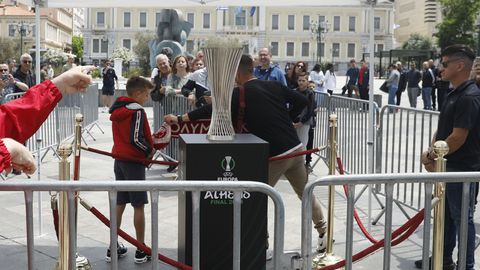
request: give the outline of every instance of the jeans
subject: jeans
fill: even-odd
[[[396,105],[395,101],[396,93],[398,89],[398,87],[394,85],[390,85],[389,87],[388,100],[388,104],[391,105]],[[390,109],[389,112],[393,112],[393,109]]]
[[[432,88],[430,87],[425,87],[423,88],[422,89],[422,97],[425,111],[426,110],[431,110],[432,108],[432,103],[431,94]]]
[[[416,108],[417,104],[418,92],[419,94],[420,89],[417,87],[409,87],[407,90],[408,97],[409,99],[410,107],[415,108]]]
[[[444,252],[443,259],[444,263],[453,263],[452,255],[457,241],[457,237],[459,237],[461,210],[461,206],[463,183],[447,183],[445,190],[445,209],[444,232]],[[470,198],[468,208],[468,222],[467,226],[468,230],[467,237],[466,270],[474,269],[475,265],[475,226],[473,221],[475,192],[475,183],[470,183]],[[447,168],[447,171],[459,171],[449,168]]]

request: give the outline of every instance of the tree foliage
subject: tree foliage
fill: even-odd
[[[8,59],[12,58],[18,60],[20,56],[19,53],[20,49],[19,48],[19,41],[15,39],[10,38],[6,38],[0,37],[0,61],[5,61]]]
[[[150,56],[150,52],[149,48],[148,43],[156,38],[154,33],[148,33],[150,32],[142,33],[144,32],[140,32],[135,35],[135,38],[137,42],[137,43],[133,48],[133,52],[135,53],[139,60],[140,68],[141,66],[145,75],[148,75],[150,68],[149,60]]]
[[[436,35],[438,38],[438,46],[442,49],[453,44],[464,44],[474,49],[475,43],[475,38],[474,34],[476,31],[476,20],[480,10],[480,1],[476,0],[439,0],[442,6],[442,11],[443,19],[441,24],[437,25],[438,31]]]
[[[72,36],[72,53],[79,59],[83,58],[84,52],[83,43],[84,45],[84,40],[82,36]]]
[[[58,49],[50,49],[44,54],[43,55],[43,59],[44,61],[55,65],[55,66],[59,66],[66,62],[68,54]]]
[[[424,36],[423,36],[418,33],[414,33],[410,35],[409,39],[402,44],[402,49],[411,50],[435,50],[435,47],[433,42],[431,38]]]
[[[117,58],[122,59],[122,64],[126,65],[127,64],[130,62],[135,59],[135,55],[132,51],[127,48],[123,47],[118,47],[113,51],[111,59],[115,59]]]

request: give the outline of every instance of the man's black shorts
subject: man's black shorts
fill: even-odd
[[[102,87],[102,95],[104,95],[113,96],[114,94],[114,92],[115,88],[113,87]]]
[[[133,180],[145,180],[145,165],[138,163],[123,161],[119,160],[115,160],[114,165],[114,169],[115,177],[116,181]],[[146,191],[136,192],[125,192],[121,191],[117,193],[117,205],[121,205],[129,203],[134,207],[139,207],[148,204],[148,199]]]

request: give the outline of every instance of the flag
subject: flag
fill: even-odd
[[[238,7],[236,7],[235,10],[235,14],[236,16],[240,16],[243,10],[244,9],[240,6]]]
[[[256,7],[254,6],[252,6],[250,10],[250,16],[253,16],[254,15],[256,11]]]

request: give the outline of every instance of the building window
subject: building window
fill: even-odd
[[[309,31],[310,29],[310,16],[306,15],[304,15],[303,18],[303,30],[305,31]]]
[[[101,47],[100,49],[101,53],[108,53],[108,40],[103,40],[102,38],[101,43]]]
[[[295,28],[295,15],[288,15],[288,30],[294,30]]]
[[[338,43],[333,43],[332,46],[332,56],[335,57],[339,57],[340,53],[340,44]]]
[[[286,56],[294,56],[294,43],[292,42],[287,42],[286,51]]]
[[[320,56],[324,57],[325,55],[325,45],[324,43],[320,43],[320,47],[317,47],[317,55],[320,54]]]
[[[122,43],[123,47],[124,47],[130,50],[131,50],[131,40],[129,39],[124,39],[123,41],[123,45]]]
[[[246,12],[243,8],[241,11],[235,14],[235,25],[238,26],[245,26],[246,24]]]
[[[192,53],[194,49],[194,41],[192,40],[187,40],[186,44],[186,48],[187,52],[188,52]]]
[[[105,22],[105,13],[103,12],[97,12],[96,24],[99,26],[104,26]]]
[[[206,29],[210,29],[210,13],[204,13],[203,16],[203,28]]]
[[[9,25],[9,29],[8,32],[9,30],[9,35],[10,37],[14,37],[15,35],[15,30],[16,32],[15,27],[14,25]]]
[[[340,16],[334,16],[333,29],[333,31],[340,31]]]
[[[194,13],[187,13],[187,20],[192,26],[193,29],[194,27]]]
[[[356,17],[352,16],[349,16],[349,31],[351,32],[355,32]]]
[[[99,39],[93,39],[92,50],[93,53],[99,53],[100,51],[100,46]]]
[[[279,15],[272,15],[272,30],[278,30],[279,28]]]
[[[145,28],[147,24],[147,13],[145,12],[140,12],[140,28]]]
[[[160,12],[156,12],[155,15],[155,26],[158,27],[158,25],[160,22],[161,18],[161,14]]]
[[[129,12],[124,12],[124,27],[131,27],[131,13]]]
[[[380,17],[374,17],[374,30],[380,30]]]
[[[319,16],[318,17],[318,22],[321,23],[325,23],[325,16],[321,15]]]
[[[309,56],[309,52],[310,48],[309,47],[310,43],[306,42],[302,42],[302,53],[301,51],[302,57],[307,57]]]
[[[379,52],[384,50],[384,45],[382,44],[375,44],[376,46],[376,52]]]
[[[279,45],[278,42],[271,42],[271,48],[270,53],[271,51],[272,56],[278,56],[278,53],[279,49],[278,51],[279,47],[278,49]]]
[[[355,51],[356,47],[354,43],[350,43],[348,44],[347,57],[350,58],[355,58]]]

